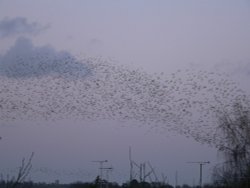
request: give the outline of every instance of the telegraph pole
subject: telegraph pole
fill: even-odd
[[[110,187],[109,186],[109,171],[110,173],[113,169],[113,167],[101,167],[103,168],[101,169],[106,171],[106,179],[107,177],[106,181],[105,185],[106,183],[106,188]]]
[[[200,181],[199,179],[200,188],[202,188],[202,169],[203,165],[211,163],[208,161],[201,161],[199,162],[186,162],[189,163],[194,163],[199,164],[200,170]]]
[[[99,173],[100,176],[100,179],[102,179],[103,173],[102,174],[103,168],[103,163],[108,162],[108,160],[102,160],[98,161],[91,161],[94,162],[99,163],[100,167],[99,166],[100,171],[100,175]]]
[[[108,182],[109,180],[109,171],[110,173],[113,169],[113,167],[103,167],[102,169],[106,171],[106,176]]]
[[[98,161],[93,161],[91,162],[99,163],[100,167],[99,166],[100,174],[99,173],[100,176],[100,188],[102,188],[102,183],[103,169],[103,163],[108,162],[108,160],[102,160]]]

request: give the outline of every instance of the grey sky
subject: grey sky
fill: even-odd
[[[178,69],[197,69],[224,72],[230,74],[232,79],[237,81],[242,88],[249,91],[250,50],[250,3],[246,0],[206,0],[202,1],[196,0],[186,0],[152,1],[135,0],[122,1],[110,0],[106,1],[80,0],[73,1],[59,0],[52,1],[48,0],[35,1],[29,0],[18,1],[0,0],[0,65],[3,78],[11,82],[13,78],[6,78],[2,71],[10,65],[20,71],[18,62],[14,57],[21,54],[25,60],[30,59],[38,54],[50,53],[52,57],[57,57],[64,53],[71,57],[75,55],[82,57],[101,56],[106,60],[110,58],[115,59],[117,64],[141,69],[149,73],[153,72],[170,74]],[[12,127],[12,123],[1,122],[0,133],[3,138],[0,142],[0,146],[7,151],[1,157],[0,163],[10,164],[10,157],[14,162],[19,159],[12,156],[17,154],[21,158],[33,150],[37,152],[35,166],[49,166],[55,163],[54,169],[60,168],[64,161],[75,160],[68,154],[76,152],[81,158],[77,156],[72,168],[83,162],[91,170],[96,168],[88,164],[89,158],[99,155],[100,159],[107,157],[116,162],[117,168],[123,173],[122,177],[113,177],[118,181],[125,181],[128,177],[128,172],[127,157],[121,158],[123,165],[119,166],[119,160],[108,153],[116,153],[118,149],[127,151],[129,145],[134,146],[139,160],[149,160],[159,168],[166,165],[166,173],[170,175],[170,183],[174,183],[174,174],[176,170],[182,171],[187,160],[215,160],[216,156],[215,150],[206,148],[202,153],[200,144],[189,145],[186,139],[181,137],[174,141],[163,136],[161,141],[158,140],[159,133],[150,133],[151,137],[144,138],[142,132],[149,130],[141,125],[142,129],[119,129],[115,134],[113,125],[104,137],[98,127],[101,122],[93,122],[95,129],[91,129],[75,126],[63,125],[62,135],[57,137],[57,131],[61,130],[57,124],[46,126],[36,125],[39,129],[29,128],[20,129],[25,123],[21,122]],[[109,147],[108,151],[104,150],[99,151],[102,147],[97,139],[90,138],[82,141],[77,133],[79,142],[72,140],[74,132],[87,132],[102,140],[104,145],[117,141],[109,135],[122,135],[121,140],[117,143],[120,147],[115,146]],[[58,157],[55,152],[53,157],[47,154],[55,150],[56,146],[49,146],[50,142],[62,142],[60,154],[69,156],[62,159],[61,163],[55,161]],[[183,175],[188,178],[182,181],[191,184],[197,172],[192,167],[193,174],[188,173],[187,168]],[[169,153],[177,153],[173,156],[176,160],[169,159],[172,165],[167,165],[167,161],[163,156],[167,157]],[[189,155],[179,152],[188,148],[200,156]],[[63,143],[63,134],[67,135],[67,144]],[[49,69],[41,74],[50,76]],[[87,149],[90,153],[88,157],[84,158]],[[42,136],[44,136],[47,144],[42,143]],[[83,66],[75,62],[76,68]],[[42,129],[40,137],[36,131]],[[133,139],[134,143],[129,140],[132,133]],[[27,74],[31,73],[22,65]],[[126,126],[130,127],[134,123],[130,122]],[[38,65],[44,61],[35,61]],[[151,139],[150,142],[146,140],[144,145],[144,139]],[[113,124],[121,123],[114,120]],[[209,174],[206,170],[207,181]],[[154,150],[155,145],[160,148]],[[138,146],[136,139],[140,140]],[[93,178],[94,171],[89,180]],[[52,63],[55,58],[50,58]],[[25,67],[30,67],[29,62]],[[38,148],[43,145],[43,150]],[[82,152],[77,151],[82,147]],[[66,165],[67,170],[71,167]],[[63,70],[68,68],[63,66]],[[39,137],[37,142],[35,137]],[[18,143],[20,147],[14,145]],[[17,90],[13,89],[10,93]],[[147,157],[143,158],[144,153]],[[47,136],[49,131],[51,135]]]
[[[1,11],[2,18],[7,17],[14,18],[18,16],[29,18],[30,22],[36,22],[42,25],[51,24],[51,28],[34,39],[35,44],[44,44],[51,43],[54,47],[88,55],[89,42],[96,38],[103,43],[98,52],[94,53],[92,49],[92,55],[98,54],[117,58],[120,62],[124,61],[141,66],[150,70],[158,71],[166,67],[170,68],[190,63],[201,64],[214,64],[229,60],[234,62],[245,61],[249,61],[249,34],[250,28],[248,19],[249,17],[249,2],[245,1],[241,1],[237,2],[233,1],[161,1],[154,2],[150,1],[131,1],[121,2],[111,1],[107,2],[87,1],[64,2],[54,1],[45,1],[33,3],[29,1],[15,2],[16,6],[8,5],[8,1],[1,1],[2,7],[7,7]],[[6,48],[11,44],[3,45]],[[153,61],[156,66],[151,66]]]

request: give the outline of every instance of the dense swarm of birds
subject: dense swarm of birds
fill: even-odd
[[[234,100],[247,101],[247,95],[232,81],[224,74],[211,72],[200,70],[179,70],[175,73],[169,74],[164,73],[150,74],[145,71],[137,69],[137,70],[110,62],[102,58],[89,58],[81,60],[76,59],[71,56],[50,57],[37,55],[24,59],[17,57],[13,58],[11,66],[5,64],[0,75],[0,121],[27,120],[59,120],[67,118],[71,118],[83,120],[98,120],[105,119],[110,120],[135,121],[168,131],[174,131],[187,136],[190,136],[200,142],[215,145],[219,138],[216,132],[216,112],[223,110],[230,110]],[[49,71],[53,73],[45,74]]]

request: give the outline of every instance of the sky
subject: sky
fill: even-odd
[[[4,139],[0,140],[1,153],[0,168],[4,177],[14,173],[22,158],[34,151],[33,172],[29,178],[38,181],[53,181],[58,178],[62,183],[80,180],[92,181],[97,174],[97,164],[93,164],[92,160],[109,160],[114,169],[110,176],[111,180],[121,182],[127,181],[129,176],[128,147],[132,147],[134,160],[138,163],[148,161],[154,166],[159,176],[163,173],[169,177],[169,183],[174,184],[177,170],[179,183],[198,183],[199,171],[198,166],[187,164],[188,161],[211,161],[211,164],[204,167],[204,180],[210,182],[212,166],[220,162],[216,149],[195,141],[192,137],[196,134],[203,136],[207,133],[203,126],[189,138],[180,134],[182,119],[175,126],[176,119],[167,119],[173,131],[151,128],[152,124],[162,120],[162,114],[150,119],[142,115],[151,115],[151,111],[143,111],[144,105],[164,109],[168,97],[163,98],[157,88],[161,86],[162,76],[160,81],[149,86],[149,81],[155,75],[176,75],[173,87],[185,88],[183,82],[189,84],[185,70],[199,71],[197,83],[212,75],[207,72],[215,72],[219,75],[213,78],[217,85],[207,85],[205,80],[203,87],[218,87],[221,80],[230,80],[229,88],[233,85],[249,94],[248,82],[250,77],[250,21],[250,3],[246,0],[225,0],[151,1],[143,0],[114,1],[77,0],[73,1],[59,0],[52,1],[46,0],[34,2],[30,0],[16,1],[0,0],[0,69],[1,93],[0,136]],[[121,116],[116,109],[106,109],[107,104],[111,106],[121,105],[124,96],[142,102],[134,105],[127,103],[122,108]],[[177,94],[176,90],[167,95],[172,100],[188,93]],[[73,103],[83,98],[82,93],[87,93],[83,107]],[[172,102],[171,107],[178,111],[179,102]],[[197,96],[190,87],[190,100]],[[97,64],[106,63],[104,68],[94,68]],[[125,113],[129,120],[121,121],[119,117],[125,118]],[[66,106],[63,112],[59,110],[60,105]],[[139,95],[134,92],[133,87],[138,89]],[[155,96],[148,95],[157,90]],[[175,74],[179,71],[185,75]],[[107,97],[111,93],[113,98]],[[130,82],[129,77],[135,80]],[[186,117],[185,113],[179,114]],[[90,121],[86,116],[91,116]]]

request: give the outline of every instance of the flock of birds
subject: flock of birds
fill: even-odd
[[[71,56],[57,57],[49,57],[36,55],[25,59],[18,57],[13,58],[14,63],[10,66],[5,66],[0,75],[0,121],[39,120],[49,120],[49,121],[66,119],[91,120],[100,120],[104,119],[111,120],[133,122],[137,122],[141,124],[147,124],[153,128],[157,128],[169,131],[174,131],[189,137],[192,137],[200,142],[215,145],[219,142],[216,130],[217,121],[216,116],[217,111],[225,110],[231,110],[235,101],[246,103],[248,96],[232,81],[224,74],[205,71],[185,70],[180,70],[171,74],[164,73],[154,74],[150,74],[145,71],[139,69],[135,70],[125,66],[115,64],[102,58],[90,58],[81,60],[77,60]],[[52,74],[43,74],[43,71],[47,72],[53,70]]]

